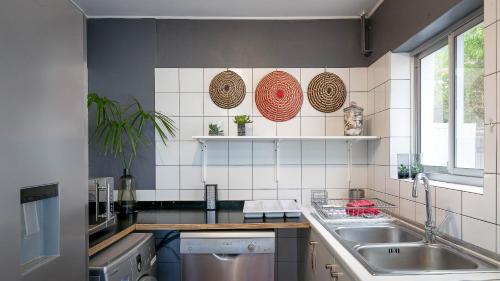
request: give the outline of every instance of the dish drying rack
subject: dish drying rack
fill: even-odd
[[[397,206],[377,198],[364,198],[354,199],[350,198],[334,199],[328,199],[328,194],[326,190],[313,190],[311,193],[311,204],[318,215],[324,222],[341,223],[372,222],[370,223],[392,221],[393,217],[386,213],[397,208]],[[348,203],[353,202],[359,200],[370,200],[374,205],[366,207],[347,207]],[[370,212],[364,212],[370,209],[377,209],[381,212],[377,214],[370,214]],[[361,215],[351,215],[348,213],[355,213]]]

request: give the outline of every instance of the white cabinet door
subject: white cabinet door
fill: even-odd
[[[321,238],[320,235],[313,230],[312,230],[304,235],[302,242],[302,247],[300,251],[301,267],[299,271],[299,280],[308,281],[354,281],[354,280],[341,265],[337,257],[335,252],[330,252]]]

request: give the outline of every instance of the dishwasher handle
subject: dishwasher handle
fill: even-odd
[[[228,261],[232,261],[236,259],[241,254],[222,254],[212,253],[212,256],[216,258],[217,260],[226,262]]]

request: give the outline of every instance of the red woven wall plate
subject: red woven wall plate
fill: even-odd
[[[265,76],[259,83],[255,91],[255,99],[256,105],[260,113],[266,118],[272,121],[278,122],[282,122],[290,120],[298,114],[301,108],[303,101],[303,95],[301,87],[298,81],[293,76],[286,72],[282,71],[273,71]]]

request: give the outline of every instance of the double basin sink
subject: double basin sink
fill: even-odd
[[[331,232],[372,274],[379,275],[424,274],[482,272],[497,272],[499,269],[497,265],[471,254],[464,253],[451,245],[440,243],[429,244],[425,243],[422,235],[401,225],[393,223],[366,226],[329,226]]]

